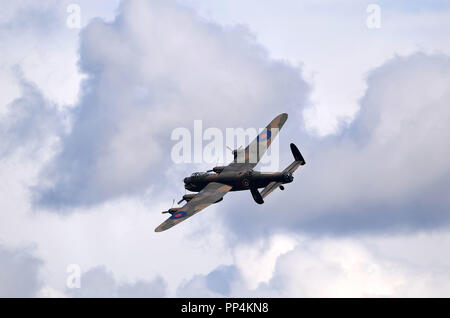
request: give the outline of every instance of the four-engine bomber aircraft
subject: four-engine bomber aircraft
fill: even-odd
[[[184,179],[185,187],[187,190],[199,193],[185,194],[178,204],[184,201],[188,202],[183,206],[178,208],[172,208],[161,213],[167,213],[172,215],[168,219],[155,229],[156,232],[164,231],[194,215],[210,205],[222,201],[225,194],[232,191],[250,190],[254,200],[259,204],[264,203],[264,198],[277,188],[284,190],[283,184],[290,183],[293,181],[293,172],[300,166],[305,164],[305,160],[296,146],[292,142],[290,145],[294,158],[294,162],[281,172],[267,173],[258,172],[253,170],[272,142],[288,118],[288,115],[284,113],[278,116],[249,144],[245,150],[233,150],[234,160],[227,166],[218,166],[207,172],[197,172]],[[260,194],[258,188],[264,188]]]

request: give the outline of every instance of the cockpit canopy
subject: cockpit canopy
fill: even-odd
[[[206,172],[196,172],[192,174],[191,177],[195,177],[204,176],[211,174],[212,173]]]

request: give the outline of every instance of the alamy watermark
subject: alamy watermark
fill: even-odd
[[[76,264],[71,264],[67,266],[66,271],[68,274],[68,276],[66,280],[66,287],[69,289],[77,289],[81,288],[81,269],[80,265]]]
[[[369,4],[366,9],[366,11],[368,15],[366,20],[366,24],[369,29],[377,29],[381,28],[381,9],[380,5],[376,4]]]
[[[66,10],[69,15],[68,16],[66,20],[66,26],[70,29],[81,29],[82,25],[81,14],[81,6],[78,4],[73,3],[68,5]]]
[[[175,142],[171,151],[171,158],[174,163],[187,163],[228,164],[234,160],[239,163],[247,162],[252,163],[260,162],[260,165],[265,168],[275,170],[279,169],[279,141],[277,137],[279,129],[275,128],[268,130],[264,128],[227,128],[224,130],[218,128],[212,127],[204,129],[202,120],[195,120],[194,125],[193,132],[187,128],[183,127],[176,128],[172,131],[171,140]]]

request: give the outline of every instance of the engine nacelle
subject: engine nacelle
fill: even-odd
[[[183,201],[184,201],[188,202],[194,198],[197,194],[187,194],[183,196],[183,198],[177,203],[179,204]],[[223,198],[222,198],[217,201],[213,203],[217,203],[223,200]],[[175,212],[170,212],[170,210],[166,212],[170,213],[174,213]],[[181,208],[176,208],[177,210]],[[171,210],[173,210],[172,208]]]
[[[186,201],[187,202],[188,202],[197,194],[187,194],[183,196],[182,200]]]
[[[283,181],[284,183],[288,183],[292,182],[294,178],[292,173],[290,172],[286,172],[284,173],[283,174]]]
[[[212,171],[218,174],[222,172],[225,168],[225,166],[217,166],[213,168]]]
[[[167,213],[172,214],[180,210],[182,208],[172,208],[166,211],[163,211],[162,214],[166,214]]]

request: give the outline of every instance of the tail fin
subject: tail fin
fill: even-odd
[[[299,150],[296,146],[295,144],[291,143],[290,146],[292,153],[294,157],[295,161],[285,169],[284,168],[283,172],[289,172],[293,173],[299,166],[305,165],[305,161]]]
[[[305,165],[305,161],[299,150],[296,146],[295,144],[291,143],[290,146],[295,161],[290,164],[287,168],[283,170],[283,173],[292,173],[296,171],[299,166]],[[264,188],[261,193],[261,197],[264,198],[277,188],[283,185],[282,184],[281,182],[272,182]],[[257,200],[254,195],[255,201]],[[282,186],[280,189],[283,190]]]
[[[301,166],[305,164],[305,161],[302,155],[299,150],[295,144],[291,143],[290,146],[292,153],[294,157],[295,161],[299,161]]]

